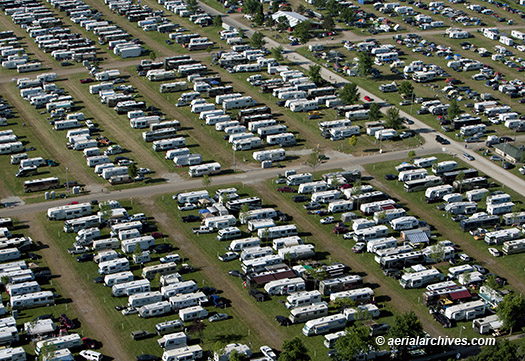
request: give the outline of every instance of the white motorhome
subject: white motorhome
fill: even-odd
[[[399,281],[400,285],[404,288],[419,288],[431,283],[443,281],[444,275],[436,269],[432,268],[433,269],[429,269],[417,272],[409,273],[404,274]]]
[[[150,291],[150,284],[149,280],[145,279],[135,280],[131,277],[125,272],[120,272],[119,276],[111,277],[106,276],[104,281],[108,281],[106,285],[112,284],[112,296],[116,297],[129,296]],[[132,281],[124,281],[130,279]]]
[[[116,259],[99,263],[98,266],[98,270],[99,274],[107,275],[110,274],[129,270],[129,261],[125,258],[118,258]]]
[[[10,305],[13,310],[17,310],[30,308],[44,306],[53,305],[55,302],[53,292],[49,291],[41,291],[39,292],[35,292],[29,293],[13,296],[11,296],[10,301]]]
[[[140,292],[133,294],[128,297],[128,307],[136,308],[141,307],[145,305],[157,303],[162,301],[162,294],[158,291],[148,291],[144,292]]]
[[[458,321],[469,320],[477,318],[484,315],[486,311],[486,306],[484,301],[479,300],[477,301],[473,301],[451,306],[445,309],[444,315],[451,320]]]

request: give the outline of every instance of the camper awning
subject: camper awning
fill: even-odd
[[[473,297],[472,296],[468,290],[463,290],[461,291],[455,292],[450,294],[450,298],[454,301],[455,300],[459,300],[469,298]]]

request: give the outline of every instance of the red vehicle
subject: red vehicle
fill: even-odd
[[[344,234],[348,232],[350,230],[346,227],[342,226],[335,226],[333,229],[333,233],[336,234]]]
[[[61,314],[59,318],[60,323],[68,330],[74,328],[75,326],[74,322],[70,319],[64,314]]]
[[[88,349],[92,349],[97,348],[97,341],[94,340],[88,337],[84,337],[83,339],[82,337],[82,342],[84,346]]]
[[[283,193],[288,193],[295,192],[295,190],[293,188],[286,186],[282,187],[277,188],[277,191]]]
[[[163,238],[164,236],[162,232],[152,232],[151,236],[155,239]]]
[[[67,203],[67,205],[74,205],[78,204],[78,201],[74,201]]]
[[[81,79],[80,82],[80,83],[84,84],[91,83],[95,81],[93,78],[83,78],[85,79]]]
[[[352,185],[347,183],[343,184],[340,186],[341,191],[342,190],[347,189],[352,187]]]
[[[367,102],[372,102],[373,100],[374,99],[368,96],[364,96],[364,100],[369,101]]]

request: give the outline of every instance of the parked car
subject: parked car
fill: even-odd
[[[188,223],[200,221],[202,219],[199,216],[195,215],[189,215],[181,217],[181,219],[184,223]]]
[[[230,270],[228,273],[230,276],[237,277],[241,278],[244,277],[244,274],[241,272],[237,270]]]
[[[502,255],[501,254],[496,248],[488,248],[488,252],[494,257],[498,257]]]
[[[329,217],[322,218],[320,221],[321,224],[330,224],[335,222],[335,218],[332,216],[327,216]]]
[[[85,79],[81,79],[80,82],[80,83],[84,84],[91,83],[95,81],[95,79],[91,78],[83,78]]]
[[[164,253],[169,251],[174,247],[170,244],[162,243],[164,244],[159,244],[154,246],[153,248],[153,252],[157,254]]]
[[[316,210],[321,208],[321,204],[316,202],[311,202],[302,206],[307,210]]]
[[[228,315],[224,313],[217,313],[212,316],[208,318],[209,322],[215,322],[227,319],[229,318],[229,315]]]
[[[277,356],[275,352],[271,347],[264,345],[265,346],[261,346],[260,349],[261,353],[270,361],[274,361],[277,360]]]
[[[134,331],[130,334],[132,339],[135,340],[140,340],[145,339],[152,336],[153,334],[147,331],[143,330],[138,330],[140,331]]]
[[[464,152],[463,157],[470,161],[474,161],[475,159],[476,158],[471,155],[467,153],[465,153]]]
[[[80,255],[76,258],[77,263],[78,262],[85,262],[92,261],[94,256],[93,254],[89,253],[85,253]]]
[[[369,101],[367,102],[372,102],[373,100],[374,99],[368,96],[364,96],[364,100]]]
[[[277,191],[281,193],[290,193],[295,192],[295,189],[292,188],[287,186],[283,186],[285,187],[281,187],[277,188]]]
[[[83,350],[81,351],[80,351],[79,355],[83,357],[84,359],[94,361],[102,361],[104,356],[100,353],[92,350]]]
[[[177,254],[169,254],[171,255],[167,255],[159,259],[161,263],[166,263],[179,262],[181,261],[181,257]]]
[[[249,295],[253,297],[258,302],[263,302],[270,299],[270,298],[267,293],[259,290],[254,289],[249,291]]]
[[[144,355],[139,355],[136,357],[136,361],[160,361],[160,357],[154,355],[148,354],[142,354]]]
[[[396,180],[397,178],[397,176],[393,174],[387,174],[384,176],[385,180]]]
[[[449,328],[452,327],[452,324],[449,318],[438,312],[437,312],[433,314],[434,319],[439,323],[445,328]]]
[[[296,203],[306,202],[310,200],[311,199],[307,196],[299,195],[292,197],[292,201]]]
[[[281,315],[277,315],[276,317],[275,315],[275,319],[279,324],[281,326],[288,326],[292,325],[292,324],[291,320],[287,317]]]
[[[93,278],[93,282],[98,284],[102,284],[104,281],[104,276],[96,276],[98,277]]]
[[[443,145],[447,145],[451,142],[441,136],[439,135],[438,134],[435,138],[435,140],[439,143]]]
[[[162,232],[154,231],[156,232],[152,232],[151,235],[154,239],[157,239],[164,238],[164,234]]]
[[[510,169],[514,168],[515,166],[515,165],[511,163],[506,161],[506,162],[503,163],[503,168],[507,170]]]
[[[499,161],[503,161],[503,157],[502,159],[501,157],[497,155],[493,155],[488,158],[492,161],[498,162]]]
[[[150,174],[151,172],[152,171],[148,168],[139,168],[137,171],[138,174]]]
[[[223,262],[226,262],[238,259],[239,255],[237,252],[226,252],[225,254],[221,255],[218,256],[219,260]]]
[[[138,309],[137,309],[133,307],[129,307],[121,311],[122,315],[126,315],[125,316],[129,315],[136,314],[138,313]]]
[[[187,211],[192,210],[197,208],[195,204],[191,203],[186,203],[182,205],[177,206],[180,211]]]
[[[365,248],[366,247],[366,243],[362,242],[358,242],[352,247],[352,251],[356,253],[358,253],[362,252]]]

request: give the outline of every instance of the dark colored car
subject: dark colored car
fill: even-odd
[[[78,262],[85,262],[92,261],[94,256],[93,254],[89,253],[85,253],[80,255],[76,258],[77,263]]]
[[[51,271],[49,270],[43,270],[35,274],[35,278],[37,281],[40,280],[45,281],[49,280],[52,276]]]
[[[61,314],[59,318],[59,322],[69,330],[70,329],[74,328],[75,326],[74,322],[70,319],[64,314]]]
[[[231,270],[227,273],[231,276],[236,277],[243,277],[243,273],[237,270]]]
[[[292,201],[297,203],[306,202],[310,200],[310,198],[306,196],[298,195],[299,196],[294,196],[292,197]]]
[[[291,320],[287,317],[281,315],[277,315],[276,317],[275,315],[275,319],[279,324],[281,326],[288,326],[292,325],[292,324]]]
[[[142,340],[148,338],[154,334],[144,330],[138,330],[140,331],[135,331],[131,332],[131,338],[134,340]]]
[[[384,176],[385,180],[395,180],[397,179],[396,175],[392,174],[387,174]]]
[[[97,276],[99,277],[95,277],[93,280],[94,283],[100,284],[104,282],[104,276]]]
[[[82,337],[82,342],[87,349],[93,349],[98,348],[99,344],[100,343],[88,337],[84,337],[83,339]]]
[[[144,355],[139,355],[136,357],[136,361],[159,361],[160,359],[160,357],[154,355],[148,354],[142,354]]]
[[[348,232],[350,230],[347,227],[343,226],[335,226],[333,229],[333,233],[336,234],[344,234]]]
[[[452,323],[450,319],[443,315],[444,314],[438,313],[437,312],[433,314],[434,319],[439,323],[445,328],[450,328],[452,327]]]
[[[169,251],[174,247],[170,244],[159,244],[153,247],[153,252],[157,254],[162,253],[164,253]]]
[[[211,294],[209,298],[210,303],[214,305],[214,307],[220,308],[224,308],[226,307],[226,303],[225,303],[223,298],[218,295],[214,294]]]
[[[85,79],[81,79],[80,82],[80,83],[84,84],[89,83],[91,83],[95,81],[93,78],[83,78]]]
[[[254,297],[257,302],[263,302],[269,299],[269,298],[268,294],[264,292],[259,290],[254,289],[249,291],[249,295],[253,297]]]
[[[217,292],[217,289],[213,287],[203,287],[199,290],[202,292],[206,295],[211,295]]]
[[[509,162],[504,162],[503,164],[503,168],[507,170],[510,169],[511,169],[515,167],[514,164],[513,164]]]
[[[37,260],[41,258],[43,257],[35,253],[29,252],[28,251],[27,256],[32,260]]]
[[[398,269],[388,268],[386,269],[384,269],[383,272],[385,276],[392,277],[395,279],[397,279],[401,277],[401,273]]]
[[[162,232],[153,232],[152,231],[151,236],[155,239],[163,238],[164,236]]]
[[[181,218],[184,223],[188,223],[200,221],[202,219],[199,216],[195,215],[188,215],[186,216],[181,217]]]

